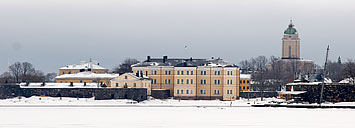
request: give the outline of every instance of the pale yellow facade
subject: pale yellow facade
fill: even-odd
[[[109,86],[110,84],[110,82],[111,78],[57,78],[56,81],[58,83],[98,83],[100,85],[104,85]]]
[[[138,76],[132,73],[126,73],[112,79],[110,82],[110,88],[146,88],[147,90],[147,95],[151,95],[151,81],[148,79],[144,77]]]
[[[250,91],[251,87],[251,82],[250,84],[251,80],[250,78],[241,78],[240,81],[240,91]]]
[[[73,74],[81,72],[84,72],[79,69],[60,69],[59,71],[59,75],[68,74]],[[100,74],[108,73],[108,69],[92,69],[91,72],[95,73]],[[85,71],[87,71],[86,69]]]
[[[177,98],[192,99],[211,99],[234,100],[239,96],[239,67],[217,67],[209,66],[187,67],[159,66],[147,66],[145,67],[132,67],[133,73],[142,73],[147,76],[151,79],[152,89],[166,89],[170,90],[172,96]]]

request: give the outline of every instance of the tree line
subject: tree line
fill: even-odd
[[[281,86],[294,81],[295,80],[319,81],[323,80],[324,75],[323,66],[315,65],[313,61],[301,60],[284,60],[278,57],[273,56],[269,57],[263,56],[259,56],[244,60],[239,63],[242,73],[251,74],[254,86],[253,90],[267,90],[272,91],[279,90]],[[355,63],[352,59],[348,59],[345,63],[342,63],[339,56],[338,61],[328,61],[327,66],[326,77],[331,79],[334,82],[338,82],[345,79],[350,78],[349,81],[354,84],[355,76]]]
[[[55,73],[48,73],[46,74],[40,70],[37,70],[31,63],[27,62],[15,62],[15,63],[9,66],[8,68],[9,70],[5,72],[0,75],[0,83],[11,83],[30,82],[55,82],[55,77],[58,75]]]

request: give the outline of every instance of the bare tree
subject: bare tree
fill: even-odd
[[[355,84],[355,63],[352,59],[348,59],[348,61],[344,64],[344,68],[343,72],[344,78],[349,78],[349,82],[352,84]]]
[[[45,76],[45,81],[48,82],[55,82],[55,78],[57,75],[57,73],[47,73]]]
[[[22,66],[23,65],[19,62],[16,62],[9,67],[11,75],[13,76],[14,80],[14,82],[21,82],[20,79],[21,76],[23,71]]]
[[[338,82],[342,80],[343,78],[344,80],[342,73],[343,75],[343,64],[342,66],[341,62],[329,61],[327,65],[327,76],[332,80],[336,82]]]
[[[255,82],[259,85],[260,89],[261,96],[261,100],[263,100],[263,96],[264,86],[265,85],[267,81],[266,80],[267,67],[268,63],[269,60],[264,56],[258,56],[257,58],[253,59],[255,63],[256,72],[253,74],[252,75],[253,78]]]
[[[27,62],[23,62],[22,65],[22,72],[21,76],[22,82],[26,82],[28,81],[28,77],[32,76],[33,74],[34,76],[35,70],[35,69],[31,63]]]
[[[130,67],[134,64],[135,64],[140,62],[136,59],[132,58],[126,58],[123,63],[119,65],[120,66],[114,68],[113,71],[115,73],[124,74],[122,73],[132,72],[132,67]]]

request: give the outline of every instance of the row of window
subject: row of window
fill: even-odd
[[[240,91],[241,89],[245,90],[245,89],[249,90],[249,86],[245,87],[245,86],[241,87],[240,86]]]
[[[186,71],[186,74],[185,73],[183,70],[178,70],[177,73],[177,75],[190,75],[194,75],[194,71]],[[150,76],[151,75],[157,75],[157,70],[151,70]],[[171,75],[171,71],[169,70],[165,70],[165,75]],[[214,71],[214,75],[221,75],[221,71]],[[202,71],[201,70],[200,75],[207,75],[207,71]],[[227,71],[227,75],[233,75],[233,71]],[[142,71],[137,70],[138,73],[142,73]]]
[[[244,83],[242,84],[248,83],[249,85],[249,80],[240,80],[240,83]]]
[[[176,93],[179,94],[184,94],[184,90],[182,88],[180,91],[178,88]],[[193,94],[193,90],[185,90],[186,94]]]
[[[133,83],[133,87],[137,87],[137,84],[135,83]],[[127,87],[129,85],[126,83],[124,83],[124,86]],[[119,83],[116,83],[116,87],[119,87]],[[147,87],[147,84],[144,84],[144,87]],[[148,87],[150,86],[149,84]],[[143,85],[142,86],[143,88]]]
[[[194,83],[193,79],[189,80],[190,79],[186,79],[186,84],[194,84]],[[177,79],[177,84],[184,84],[184,79]]]

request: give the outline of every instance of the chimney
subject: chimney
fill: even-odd
[[[169,56],[163,56],[163,63],[165,63],[167,61],[168,57]]]
[[[190,59],[191,63],[193,60],[191,56]]]
[[[151,57],[149,56],[147,56],[147,62],[150,62]]]

